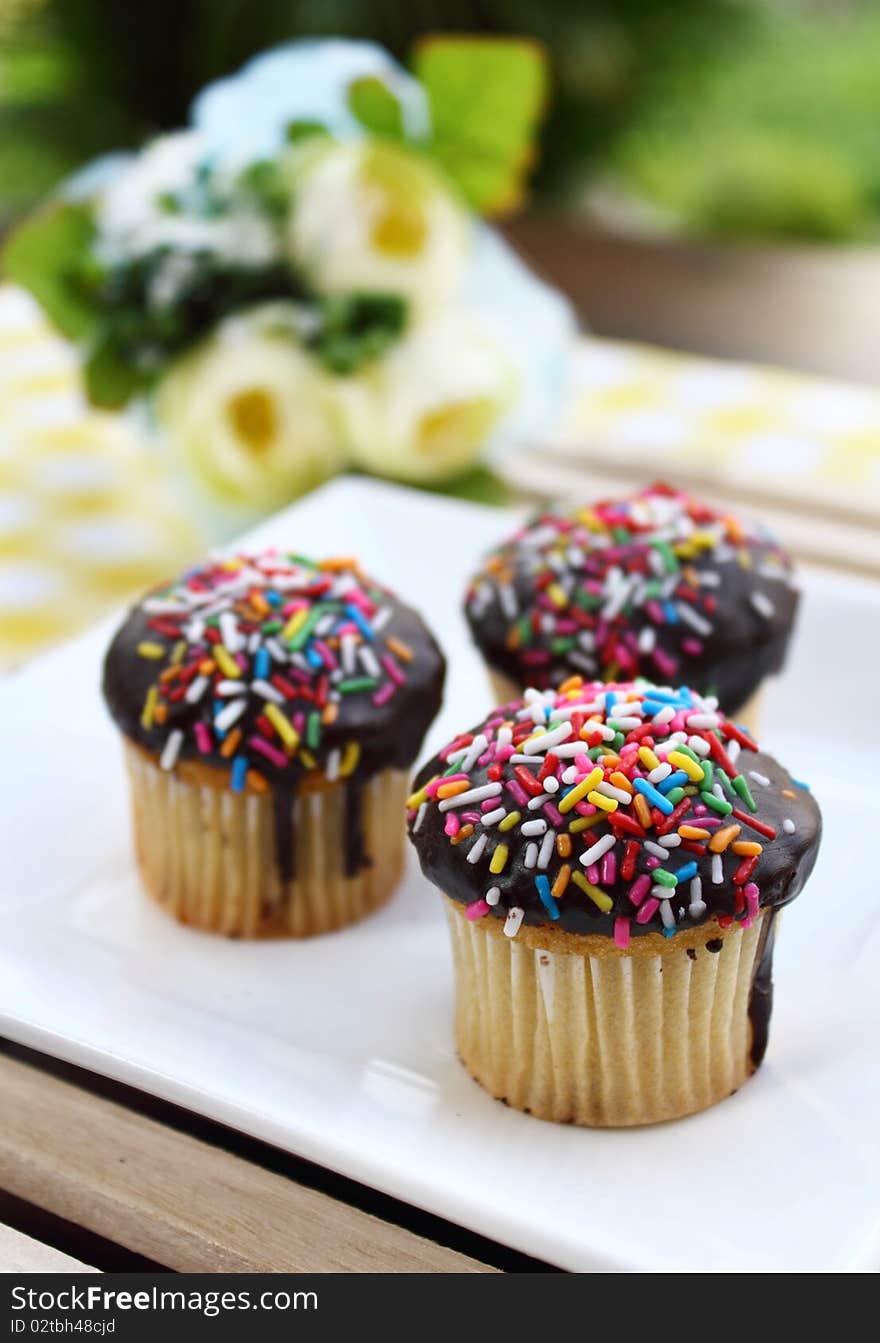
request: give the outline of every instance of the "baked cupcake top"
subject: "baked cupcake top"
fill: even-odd
[[[683,681],[717,695],[728,710],[739,710],[766,674],[781,667],[797,604],[790,560],[771,537],[664,485],[656,485],[620,502],[605,501],[567,513],[545,510],[490,554],[466,591],[465,610],[475,640],[489,664],[520,685],[551,686],[573,673],[611,680],[641,675],[665,681]]]
[[[319,773],[331,780],[367,777],[381,769],[410,767],[441,701],[445,664],[440,649],[417,613],[363,574],[353,559],[312,560],[275,550],[211,561],[187,571],[179,581],[155,589],[132,609],[110,646],[104,665],[103,690],[111,714],[124,735],[154,755],[164,770],[190,759],[226,772],[232,791],[294,788],[304,775]]]
[[[714,919],[722,929],[736,921],[748,927],[760,908],[781,906],[797,896],[815,861],[821,830],[820,813],[809,791],[718,710],[715,698],[704,698],[685,688],[656,687],[645,682],[606,684],[573,677],[556,691],[527,690],[525,698],[494,710],[479,726],[459,735],[419,772],[408,805],[408,827],[425,875],[451,898],[466,905],[469,918],[503,918],[505,934],[514,937],[522,924],[549,924],[573,933],[608,935],[623,949],[633,936],[653,932],[667,936]]]

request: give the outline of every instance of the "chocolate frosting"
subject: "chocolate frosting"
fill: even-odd
[[[132,608],[112,641],[103,666],[103,694],[112,717],[126,737],[152,754],[166,768],[174,768],[178,760],[197,760],[224,773],[234,791],[267,786],[275,796],[277,862],[285,880],[296,874],[291,800],[304,776],[315,773],[345,780],[347,793],[346,870],[352,872],[369,860],[363,846],[359,801],[363,782],[382,769],[409,769],[440,705],[446,668],[442,652],[418,614],[347,561],[316,563],[298,557],[272,553],[207,564],[186,573],[180,581],[158,587]]]
[[[755,810],[727,783],[720,793],[742,815],[718,815],[695,789],[677,802],[672,821],[653,806],[650,826],[638,838],[631,827],[640,828],[632,804],[620,804],[618,821],[582,800],[580,807],[600,820],[574,835],[567,828],[578,812],[559,813],[557,805],[568,789],[564,786],[533,811],[508,790],[519,755],[499,766],[494,749],[500,724],[522,724],[522,700],[495,712],[423,766],[416,776],[409,814],[409,830],[425,876],[451,898],[470,907],[476,916],[506,919],[510,910],[521,910],[524,923],[559,928],[571,933],[620,937],[622,920],[626,922],[625,939],[654,931],[666,934],[719,919],[725,924],[751,917],[743,892],[754,898],[754,909],[786,905],[800,892],[814,865],[820,840],[821,816],[812,794],[765,751],[741,748],[736,763]],[[424,799],[423,791],[432,779],[452,773],[451,767],[482,733],[490,743],[467,772],[468,791],[500,783],[500,792],[462,808],[453,804],[445,812],[436,797]],[[580,855],[605,837],[613,837],[614,864],[603,869],[603,854],[591,885],[603,897],[602,908],[571,881],[554,902],[559,917],[552,918],[535,879],[543,876],[552,890],[565,863],[582,878],[591,871],[579,862]],[[652,874],[638,906],[631,899],[635,880],[648,870],[653,856],[646,846],[675,835],[683,825],[686,835],[707,828],[704,840],[681,839],[659,864],[665,871],[693,870],[702,891],[696,900],[692,877],[662,891]],[[689,738],[715,736],[724,754],[733,754],[745,733],[685,691],[695,713],[718,719],[719,728],[691,733]],[[595,702],[604,694],[651,696],[650,688],[599,684],[583,687],[584,703]],[[545,867],[535,866],[536,853],[548,833],[570,837],[571,855],[561,856],[555,844]],[[490,812],[485,826],[476,814],[489,805],[522,816],[512,828],[502,831]],[[446,830],[451,813],[462,823],[474,817],[472,834],[455,844]],[[746,881],[742,867],[749,857],[734,846],[758,843],[763,848]],[[639,916],[655,893],[668,899],[668,907],[640,923]],[[711,838],[730,827],[740,827],[720,854],[712,853]],[[492,854],[500,843],[508,848],[502,870],[491,871]],[[536,754],[520,767],[536,777],[547,754]],[[660,758],[665,734],[655,727],[653,736],[643,735],[639,742],[652,741]],[[648,766],[638,762],[628,772],[647,781]],[[478,861],[469,861],[469,853],[486,837]],[[624,749],[602,745],[594,750],[591,771],[598,753]],[[480,904],[494,887],[498,903]],[[724,770],[715,762],[713,771],[716,787]],[[619,769],[610,764],[603,770],[608,781]],[[573,765],[570,757],[560,761],[557,773]],[[548,822],[544,835],[534,823],[543,818]],[[526,718],[528,732],[539,730],[530,716]],[[532,835],[523,834],[522,823],[532,823]],[[546,703],[565,703],[548,692]],[[627,843],[633,867],[626,871]],[[556,723],[551,718],[541,730],[552,730]],[[750,819],[764,828],[756,831]]]
[[[548,687],[575,673],[611,680],[638,675],[684,683],[716,696],[731,714],[740,710],[766,676],[782,668],[798,605],[790,560],[767,533],[736,522],[665,486],[655,486],[629,499],[570,512],[543,511],[490,554],[470,584],[464,608],[475,642],[488,664],[520,686]]]

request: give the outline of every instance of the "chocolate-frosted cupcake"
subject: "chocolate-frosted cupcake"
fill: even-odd
[[[764,678],[783,666],[798,601],[789,558],[766,532],[714,511],[681,492],[657,485],[621,502],[604,501],[569,512],[545,510],[489,555],[467,589],[465,610],[475,641],[490,669],[498,700],[507,700],[527,685],[548,688],[574,673],[608,681],[639,677],[687,684],[717,696],[725,710],[745,721],[755,721],[748,705]]]
[[[207,562],[170,585],[155,590],[132,609],[110,646],[104,666],[103,690],[108,707],[123,736],[132,792],[136,851],[146,890],[175,917],[193,926],[238,936],[305,936],[342,927],[385,902],[399,877],[403,854],[402,808],[409,770],[441,701],[445,667],[443,655],[419,616],[347,560],[313,561],[275,551]]]
[[[443,892],[451,930],[456,973],[456,1039],[461,1058],[472,1075],[493,1095],[543,1118],[594,1126],[632,1125],[674,1118],[705,1108],[736,1090],[760,1064],[766,1046],[772,995],[771,969],[777,911],[797,896],[815,863],[821,831],[820,813],[809,791],[717,709],[716,702],[682,688],[593,683],[572,678],[557,691],[530,691],[455,739],[419,772],[408,805],[408,826],[425,876]]]

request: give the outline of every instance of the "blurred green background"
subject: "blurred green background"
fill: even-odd
[[[613,200],[615,218],[685,235],[861,241],[876,237],[880,210],[880,141],[876,115],[880,94],[880,4],[853,0],[415,0],[214,0],[0,0],[0,223],[35,202],[66,172],[105,149],[136,144],[157,130],[182,124],[192,95],[208,80],[232,71],[254,53],[291,37],[313,34],[374,38],[404,61],[419,35],[440,31],[532,34],[547,45],[554,91],[533,188],[537,204],[587,215]]]

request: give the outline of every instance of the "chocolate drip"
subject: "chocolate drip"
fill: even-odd
[[[364,803],[363,796],[364,779],[354,775],[346,781],[343,808],[343,828],[345,875],[349,877],[353,876],[364,867],[370,866],[372,861],[365,851],[365,842],[363,818]]]
[[[286,884],[295,880],[296,871],[295,820],[295,795],[292,789],[277,785],[272,791],[275,831],[276,860],[281,884]]]
[[[751,1059],[756,1068],[760,1065],[767,1047],[773,996],[772,967],[775,936],[775,909],[769,909],[765,917],[756,959],[756,968],[753,978],[748,1011],[752,1029]]]

